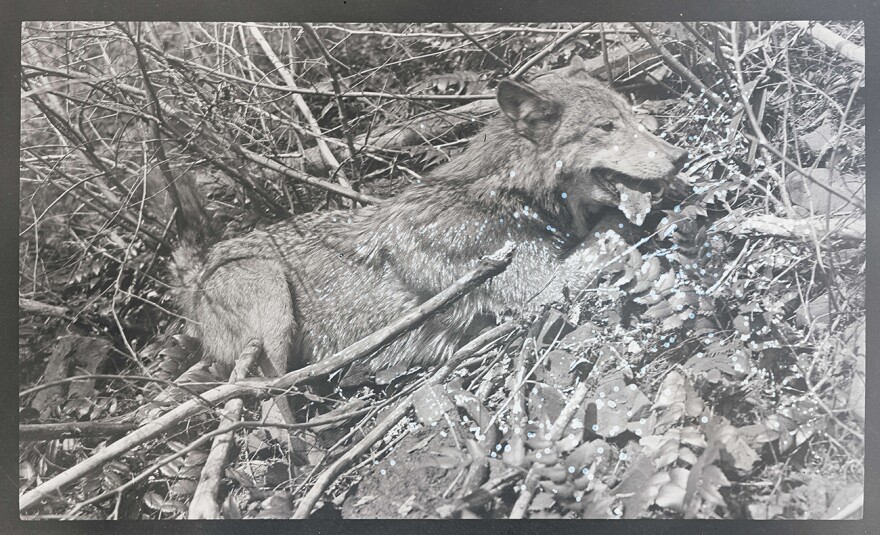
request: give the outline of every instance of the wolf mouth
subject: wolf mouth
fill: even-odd
[[[621,195],[629,191],[633,191],[645,194],[649,193],[654,203],[660,202],[667,188],[667,178],[653,179],[642,179],[608,168],[598,168],[593,171],[597,184],[619,202],[621,199]]]

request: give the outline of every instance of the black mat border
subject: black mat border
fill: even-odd
[[[379,533],[472,533],[501,534],[514,533],[643,534],[658,535],[688,533],[699,534],[880,534],[880,355],[880,304],[877,271],[880,249],[880,203],[880,107],[878,45],[880,38],[880,0],[820,1],[815,0],[779,1],[618,1],[476,1],[448,0],[444,2],[327,0],[280,0],[72,1],[42,0],[18,1],[0,0],[0,167],[0,235],[8,253],[0,255],[0,364],[10,372],[2,374],[0,389],[0,533],[137,533],[294,533],[298,535],[372,532]],[[52,521],[21,522],[18,515],[17,452],[17,362],[17,286],[18,200],[19,96],[20,24],[27,20],[131,20],[360,22],[365,21],[398,22],[508,22],[734,20],[864,20],[866,25],[867,59],[867,161],[868,285],[866,474],[865,519],[860,521],[557,521],[553,520],[485,521],[448,521],[368,520],[336,521],[81,521],[64,523]]]

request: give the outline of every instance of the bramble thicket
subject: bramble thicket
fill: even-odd
[[[864,25],[859,22],[782,22],[524,24],[328,24],[29,22],[22,27],[19,276],[20,488],[22,517],[95,519],[188,518],[859,518],[864,497],[865,333],[865,100]],[[320,369],[318,381],[296,377],[275,385],[247,371],[257,347],[232,370],[200,359],[200,341],[182,334],[183,319],[171,300],[170,256],[179,239],[174,221],[181,201],[167,184],[189,176],[223,238],[238,236],[293,215],[358,208],[397,194],[440,164],[456,157],[496,109],[495,88],[503,77],[524,80],[568,64],[577,55],[590,73],[630,99],[645,128],[690,154],[677,190],[647,218],[634,245],[606,265],[592,287],[529,316],[512,311],[455,353],[447,367],[382,370],[366,384],[340,383],[339,369]],[[261,402],[289,387],[302,423],[262,422]]]

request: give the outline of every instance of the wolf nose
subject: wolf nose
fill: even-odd
[[[683,167],[689,158],[688,152],[684,150],[676,148],[674,148],[669,152],[670,159],[675,168],[676,172],[680,171]]]

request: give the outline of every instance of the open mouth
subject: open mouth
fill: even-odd
[[[618,200],[618,207],[629,220],[639,226],[643,223],[645,218],[651,210],[652,205],[660,201],[666,190],[667,182],[661,179],[643,180],[605,168],[594,170],[597,182],[605,191]]]

